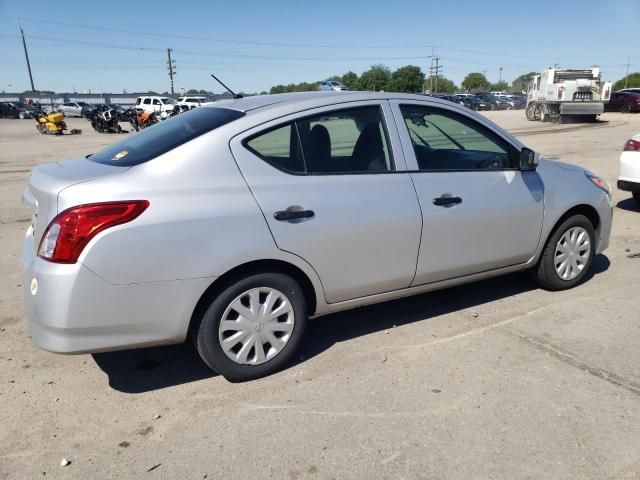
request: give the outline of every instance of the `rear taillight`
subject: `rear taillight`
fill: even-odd
[[[630,139],[624,144],[624,146],[623,150],[626,151],[640,151],[640,140]]]
[[[138,217],[149,206],[149,202],[145,200],[136,200],[99,203],[82,205],[70,208],[62,212],[54,218],[44,233],[38,251],[38,256],[49,261],[59,263],[75,263],[82,251],[89,241],[99,233],[111,227],[129,222]]]

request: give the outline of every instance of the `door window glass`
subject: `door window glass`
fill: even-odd
[[[379,107],[373,106],[334,111],[296,121],[297,122],[307,167],[310,172],[322,174],[384,172],[394,170],[392,158],[390,154],[386,132]]]
[[[143,103],[147,105],[150,104],[151,104],[151,99],[147,99],[149,98],[145,99],[144,99]]]
[[[386,132],[379,107],[375,106],[334,111],[298,120],[258,134],[245,141],[245,146],[265,161],[275,167],[290,173],[329,174],[386,172],[394,169]]]
[[[413,145],[419,169],[428,171],[441,170],[497,170],[513,168],[510,157],[508,144],[490,131],[471,119],[442,109],[412,105],[401,106],[401,111]]]
[[[296,173],[300,174],[306,171],[295,126],[292,122],[288,124],[272,129],[251,138],[245,144],[252,152],[271,165],[281,170],[291,173]]]

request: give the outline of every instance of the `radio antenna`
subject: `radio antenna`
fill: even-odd
[[[210,74],[212,78],[218,82],[221,85],[232,95],[234,99],[238,99],[243,98],[243,95],[234,93],[231,89],[227,86],[213,74]]]

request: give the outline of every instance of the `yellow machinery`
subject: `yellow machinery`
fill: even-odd
[[[67,128],[66,124],[64,120],[64,114],[55,112],[47,114],[43,111],[39,111],[36,115],[36,129],[42,134],[49,134],[62,135]],[[70,130],[70,134],[78,134],[82,132],[77,129]]]

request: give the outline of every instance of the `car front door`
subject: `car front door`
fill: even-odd
[[[392,103],[408,165],[415,185],[423,215],[423,228],[416,277],[412,285],[419,285],[524,263],[533,256],[540,240],[543,216],[543,186],[536,171],[522,172],[516,168],[517,148],[487,125],[454,107],[397,101]]]
[[[388,102],[352,102],[342,105],[310,110],[266,123],[232,139],[231,146],[233,154],[265,217],[278,248],[303,258],[316,270],[322,282],[326,301],[332,303],[408,287],[414,278],[421,231],[421,216],[415,191],[406,167]]]

